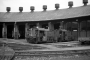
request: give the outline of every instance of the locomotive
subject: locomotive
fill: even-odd
[[[59,29],[50,31],[49,29],[41,28],[31,28],[30,30],[29,28],[28,34],[26,40],[28,41],[26,42],[38,44],[39,43],[52,43],[56,42],[65,41],[65,35],[66,37],[65,32],[67,32],[67,31],[63,29]]]

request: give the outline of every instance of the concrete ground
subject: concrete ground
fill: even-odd
[[[42,47],[46,47],[48,49],[40,49],[42,50],[38,49],[40,50],[36,49],[30,50],[28,51],[58,51],[71,50],[81,50],[90,49],[90,46],[81,46],[79,42],[78,41],[64,42],[53,43],[39,44],[33,44],[27,43],[27,41],[23,39],[19,40],[9,39],[0,39],[0,41],[6,42],[9,43],[13,43],[25,45],[32,45],[36,46],[34,45]]]
[[[77,41],[65,42],[52,43],[40,44],[33,44],[27,43],[27,41],[23,39],[19,40],[9,39],[0,39],[0,42],[12,43],[26,45],[24,46],[29,45],[36,46],[45,47],[47,48],[43,49],[36,49],[24,50],[25,51],[31,51],[29,52],[36,51],[67,51],[72,50],[76,51],[81,50],[90,50],[90,45],[85,46],[83,45],[84,46],[80,45],[81,44]],[[66,56],[58,56],[44,57],[15,57],[15,59],[13,60],[90,60],[90,54],[88,55],[80,55],[80,56],[77,54],[73,55],[75,56],[68,56],[70,55]],[[23,51],[23,50],[22,50],[22,51]]]

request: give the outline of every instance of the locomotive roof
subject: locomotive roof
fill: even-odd
[[[30,21],[45,21],[59,19],[63,19],[72,18],[86,16],[90,16],[90,5],[86,5],[88,6],[84,6],[69,8],[65,9],[53,10],[49,11],[35,12],[0,12],[0,22],[17,22]]]

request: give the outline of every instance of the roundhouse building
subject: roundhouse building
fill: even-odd
[[[36,7],[32,6],[30,8],[31,12],[23,12],[23,7],[19,7],[19,12],[10,12],[11,8],[9,7],[6,8],[6,11],[8,12],[0,12],[0,38],[16,39],[25,39],[27,36],[27,30],[31,28],[35,27],[39,26],[37,27],[46,28],[47,30],[48,26],[50,31],[56,30],[60,28],[67,30],[67,32],[65,34],[66,37],[71,37],[75,39],[73,40],[77,40],[78,37],[90,37],[90,5],[87,5],[88,1],[89,0],[83,0],[83,6],[77,7],[73,7],[73,3],[72,1],[68,2],[68,4],[69,8],[65,9],[59,9],[60,5],[59,7],[59,4],[55,4],[55,10],[47,11],[47,5],[43,5],[43,11],[39,12],[34,12],[35,8]]]

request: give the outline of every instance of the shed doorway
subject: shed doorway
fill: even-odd
[[[25,25],[19,25],[19,28],[18,26],[20,36],[19,39],[25,39]]]
[[[12,33],[14,28],[14,25],[7,25],[7,38],[12,39],[13,39]]]

